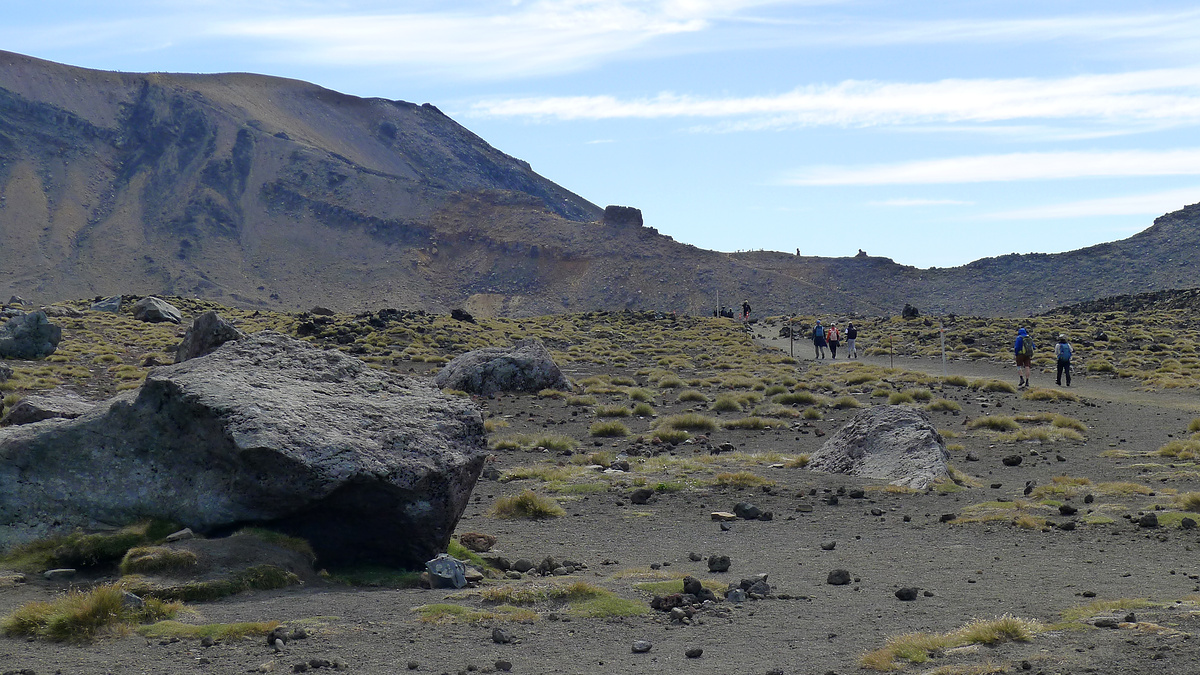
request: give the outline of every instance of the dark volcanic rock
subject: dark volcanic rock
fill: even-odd
[[[119,312],[123,301],[123,296],[118,295],[99,300],[90,306],[91,311],[95,311],[115,313]]]
[[[74,419],[92,410],[97,402],[84,399],[71,392],[63,391],[44,395],[33,395],[22,398],[0,420],[0,426],[27,424],[53,418]]]
[[[337,351],[322,350],[280,334],[265,332],[225,345],[208,356],[153,370],[140,389],[118,396],[77,419],[0,429],[0,548],[60,531],[125,524],[150,517],[174,521],[203,533],[237,525],[258,524],[308,539],[323,563],[367,561],[416,569],[445,549],[488,453],[481,417],[469,401],[445,395],[421,381],[387,375]]]
[[[481,395],[486,395],[503,391],[536,392],[546,388],[572,391],[572,385],[554,362],[552,357],[541,341],[536,338],[520,339],[511,349],[489,348],[468,352],[453,359],[437,375],[434,381],[438,387],[455,389]]]
[[[41,310],[12,318],[0,327],[0,358],[8,358],[30,360],[43,358],[54,353],[61,339],[61,328],[50,323],[45,312]]]
[[[175,363],[181,363],[190,359],[209,354],[223,344],[230,341],[244,339],[246,335],[230,323],[223,319],[214,311],[209,311],[195,318],[192,325],[188,330],[182,342],[176,350]]]
[[[925,413],[918,410],[896,406],[876,406],[858,413],[811,457],[808,467],[814,470],[888,480],[893,484],[924,490],[937,479],[948,474],[947,464],[949,457],[944,441]]]
[[[849,571],[844,569],[837,569],[830,572],[827,577],[827,584],[832,585],[848,585],[851,581],[851,575]]]
[[[155,323],[168,322],[176,324],[182,323],[182,312],[169,303],[156,297],[151,296],[142,299],[136,303],[132,309],[134,318],[142,321]]]

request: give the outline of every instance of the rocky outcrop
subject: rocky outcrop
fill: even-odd
[[[48,322],[45,312],[40,310],[12,318],[0,328],[0,358],[8,358],[30,360],[43,358],[54,353],[61,339],[61,328]]]
[[[605,208],[602,222],[607,225],[618,227],[641,227],[643,224],[643,218],[642,213],[639,209],[632,207],[610,205]]]
[[[123,296],[117,295],[102,299],[97,301],[89,307],[93,311],[116,313],[120,311],[123,299]]]
[[[481,395],[487,395],[503,391],[536,392],[546,388],[572,391],[572,386],[555,362],[543,343],[536,337],[520,340],[511,348],[487,348],[465,353],[453,359],[437,375],[434,380],[437,387],[454,389]]]
[[[188,330],[182,342],[176,350],[175,363],[179,363],[211,353],[223,344],[230,341],[244,339],[247,335],[221,317],[214,311],[209,311],[195,318],[192,325]]]
[[[22,398],[0,419],[0,426],[27,424],[53,418],[75,419],[92,410],[97,402],[85,399],[71,392],[63,391],[44,395],[33,395]]]
[[[813,470],[887,480],[896,485],[920,489],[928,488],[936,479],[948,475],[947,463],[949,456],[943,439],[924,412],[901,406],[876,406],[860,412],[830,438],[810,459],[808,467]]]
[[[132,310],[134,318],[142,321],[155,323],[168,322],[177,324],[181,323],[182,315],[178,309],[169,303],[153,296],[149,296],[138,301],[134,306]]]
[[[446,547],[487,455],[482,419],[470,401],[445,395],[419,380],[390,376],[340,352],[323,350],[277,333],[264,332],[225,345],[207,356],[153,370],[139,390],[120,395],[79,418],[0,429],[0,547],[70,529],[119,525],[149,517],[172,520],[201,533],[221,532],[240,525],[256,524],[308,539],[323,563],[369,562],[418,568]]]
[[[0,383],[7,381],[13,374],[13,370],[8,366],[0,362]]]

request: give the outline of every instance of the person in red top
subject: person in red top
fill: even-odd
[[[829,347],[832,359],[836,359],[837,350],[840,345],[841,335],[836,323],[831,323],[831,324],[826,333],[826,340]]]

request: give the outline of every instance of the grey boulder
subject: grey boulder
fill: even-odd
[[[215,311],[208,311],[194,319],[183,340],[176,350],[175,363],[181,363],[190,359],[209,354],[228,341],[244,339],[247,335],[219,316]]]
[[[486,348],[465,353],[451,360],[437,375],[434,380],[437,387],[454,389],[480,395],[511,391],[526,392],[535,392],[546,389],[572,390],[572,386],[541,341],[536,338],[526,338],[516,342],[512,348]]]
[[[242,525],[259,525],[308,539],[323,564],[363,562],[417,569],[446,548],[488,453],[480,413],[468,400],[445,395],[422,381],[385,374],[335,350],[326,351],[280,334],[266,331],[225,345],[209,355],[153,370],[141,388],[112,398],[81,417],[0,429],[0,548],[59,532],[121,525],[145,518],[162,518],[208,535]]]
[[[5,364],[0,363],[0,383],[6,382],[13,374],[13,370]]]
[[[97,405],[95,401],[87,400],[67,390],[43,395],[30,395],[19,400],[0,420],[0,426],[28,424],[54,418],[74,419],[92,410]]]
[[[947,476],[949,455],[942,437],[923,411],[900,406],[877,406],[861,411],[825,442],[819,450],[811,456],[808,466],[812,470],[886,480],[895,485],[924,490],[939,478]]]
[[[50,323],[45,312],[40,310],[12,318],[0,327],[0,358],[8,358],[30,360],[43,358],[54,353],[61,339],[61,328]]]
[[[91,311],[95,311],[116,313],[120,312],[123,296],[119,295],[108,297],[96,302],[90,306]]]
[[[149,296],[138,301],[132,309],[134,318],[143,321],[157,323],[167,322],[178,324],[182,321],[182,314],[178,309],[169,303],[153,296]]]

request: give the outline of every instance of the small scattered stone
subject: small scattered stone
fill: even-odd
[[[830,551],[834,550],[836,546],[836,541],[830,541],[820,544],[821,550]]]
[[[1002,463],[1006,466],[1013,467],[1018,466],[1022,463],[1023,459],[1020,455],[1014,455],[1009,455],[1002,458]]]
[[[1114,618],[1105,617],[1097,619],[1093,622],[1093,626],[1100,628],[1119,628],[1119,622]]]
[[[215,645],[215,640],[210,636],[203,636],[200,641],[200,645],[203,647],[211,647]]]
[[[708,560],[708,567],[710,572],[725,572],[729,570],[731,563],[729,556],[725,555],[711,555]]]
[[[757,506],[748,502],[738,502],[733,508],[733,513],[740,518],[748,520],[758,519],[762,512]]]
[[[1067,504],[1062,504],[1059,508],[1060,515],[1069,516],[1075,515],[1079,509]]]
[[[1180,527],[1185,530],[1191,530],[1197,528],[1197,521],[1189,517],[1184,517],[1180,522]]]
[[[43,573],[44,578],[51,580],[57,580],[71,578],[76,574],[76,570],[72,568],[58,568],[49,570]]]
[[[189,528],[185,528],[167,536],[165,539],[166,542],[174,542],[192,539],[195,537],[194,532]]]
[[[639,505],[643,505],[648,503],[654,494],[654,490],[650,488],[640,488],[635,490],[630,494],[629,499],[632,504]]]
[[[913,587],[904,587],[895,591],[895,596],[902,601],[912,601],[916,599],[918,595],[918,589]]]
[[[494,627],[492,631],[492,641],[498,644],[508,644],[514,642],[514,637],[507,631],[498,627]]]
[[[944,523],[953,521],[957,519],[957,514],[951,513],[946,514],[942,514],[939,519],[939,523],[940,522]]]
[[[1135,613],[1131,612],[1122,619],[1126,623],[1137,623],[1137,618]]]
[[[507,672],[511,671],[513,665],[510,661],[504,660],[497,660],[494,665],[495,669],[502,672]]]
[[[703,653],[703,649],[698,647],[688,648],[685,652],[685,656],[692,659],[701,657]]]
[[[1155,513],[1151,512],[1143,515],[1138,521],[1138,525],[1143,528],[1151,529],[1159,526],[1157,517]]]
[[[688,555],[690,561],[697,562],[703,560],[703,556],[696,552],[689,552],[689,557]]]
[[[851,575],[849,571],[844,569],[835,569],[828,574],[827,579],[827,584],[832,585],[848,585],[851,581]]]
[[[716,511],[711,513],[711,519],[714,521],[722,521],[720,522],[734,521],[738,520],[738,516],[733,513]]]
[[[419,662],[415,661],[409,661],[407,664],[407,668],[410,670],[417,670],[419,667]]]
[[[512,569],[519,573],[525,573],[534,568],[535,566],[533,562],[525,558],[520,558],[512,564]]]
[[[652,648],[652,642],[645,640],[635,640],[632,645],[632,653],[648,653]]]

